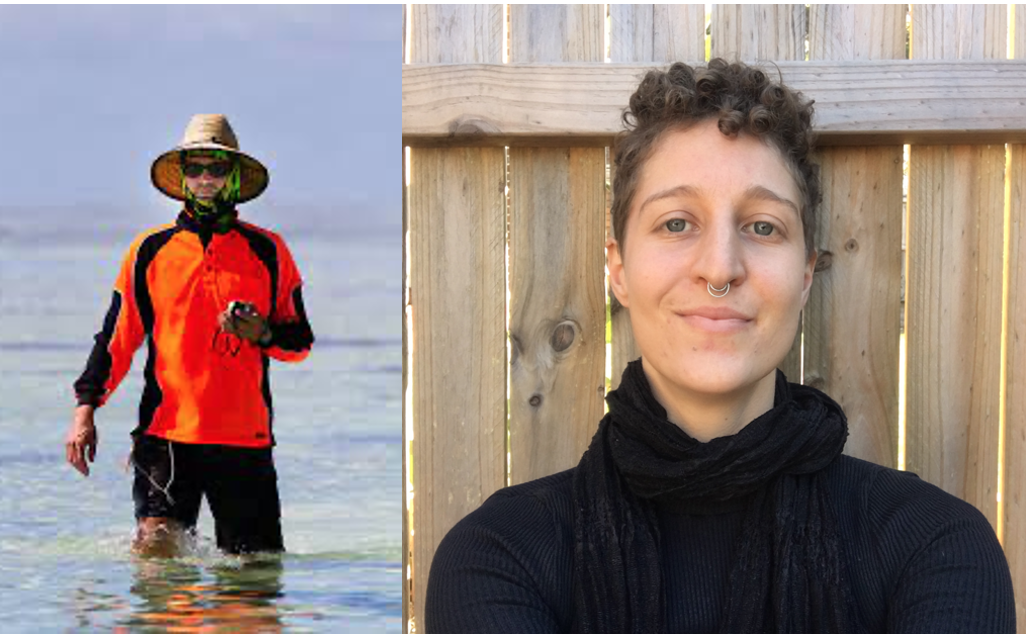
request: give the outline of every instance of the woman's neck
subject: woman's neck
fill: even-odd
[[[667,418],[694,439],[704,443],[716,438],[735,434],[761,415],[773,407],[775,394],[775,372],[740,390],[724,394],[706,394],[689,391],[666,381],[656,373],[649,371],[642,361],[654,396],[667,412]]]

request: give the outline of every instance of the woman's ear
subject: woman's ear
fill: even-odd
[[[813,248],[805,264],[802,298],[802,307],[804,308],[809,296],[814,276],[815,268],[818,257],[818,251]]]
[[[629,308],[629,300],[626,283],[625,284],[623,262],[618,243],[615,239],[609,238],[606,244],[607,266],[609,271],[610,283],[610,287],[618,302],[623,306]]]

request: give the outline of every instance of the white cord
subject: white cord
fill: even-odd
[[[138,465],[134,459],[134,451],[130,461],[136,469],[146,477],[153,486],[155,488],[163,493],[170,504],[174,506],[175,502],[169,492],[170,487],[173,482],[175,469],[174,463],[173,446],[170,440],[167,440],[170,460],[170,476],[166,485],[162,487],[144,470]]]

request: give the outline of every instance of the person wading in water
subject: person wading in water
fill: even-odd
[[[269,359],[296,363],[307,356],[315,340],[302,302],[302,279],[284,240],[273,232],[239,220],[236,206],[256,198],[268,187],[268,171],[258,160],[242,152],[227,118],[222,115],[194,115],[180,145],[160,155],[151,166],[151,180],[160,192],[184,203],[175,223],[144,232],[131,243],[114,286],[113,298],[83,373],[73,385],[78,402],[66,440],[66,461],[87,477],[99,443],[93,413],[105,404],[128,371],[135,351],[146,342],[145,381],[130,461],[134,466],[133,496],[138,529],[132,550],[141,554],[172,556],[177,552],[182,532],[194,530],[203,495],[214,516],[217,546],[229,554],[284,551],[276,473],[273,458],[273,412],[269,379]]]

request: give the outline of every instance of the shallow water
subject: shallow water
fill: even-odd
[[[213,522],[204,506],[196,538],[181,557],[170,561],[137,559],[128,554],[133,528],[130,473],[124,468],[140,393],[144,350],[137,352],[133,369],[109,404],[97,413],[100,448],[90,477],[82,478],[64,462],[63,441],[73,406],[71,384],[82,369],[109,302],[112,281],[131,235],[114,231],[98,240],[58,233],[37,236],[0,212],[0,611],[2,632],[93,631],[223,631],[399,632],[401,615],[400,496],[401,451],[400,406],[401,341],[395,308],[400,298],[397,251],[385,234],[344,237],[283,230],[306,281],[303,294],[318,341],[310,358],[299,365],[272,364],[271,378],[276,410],[276,454],[287,554],[247,561],[219,554],[212,544]]]

